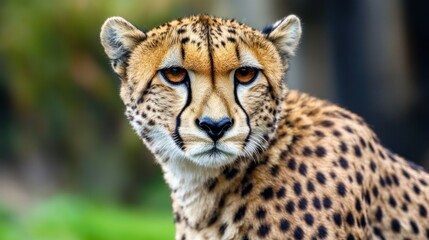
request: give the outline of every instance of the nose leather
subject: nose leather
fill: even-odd
[[[208,134],[208,135],[213,141],[217,141],[219,139],[223,136],[225,132],[231,128],[233,124],[233,120],[229,118],[223,118],[219,120],[216,121],[208,117],[204,117],[196,120],[196,123],[199,128]]]

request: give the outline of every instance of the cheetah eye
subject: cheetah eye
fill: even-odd
[[[177,84],[183,82],[186,78],[188,74],[186,70],[186,69],[179,67],[169,67],[171,68],[161,69],[160,71],[161,75],[168,81],[174,84]]]
[[[257,76],[259,72],[259,69],[251,67],[241,67],[237,69],[236,68],[234,75],[235,81],[236,79],[239,83],[246,84],[252,82]]]

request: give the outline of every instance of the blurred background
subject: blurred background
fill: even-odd
[[[192,14],[205,13],[236,19],[259,29],[291,13],[297,14],[302,20],[304,32],[301,44],[287,77],[288,86],[331,101],[362,115],[378,134],[383,144],[405,157],[429,168],[429,21],[426,14],[429,2],[388,0],[382,1],[363,0],[339,1],[280,0],[260,1],[256,0],[210,1],[188,0],[181,1],[157,0],[98,1],[78,0],[50,1],[46,0],[30,1],[3,0],[0,9],[0,239],[37,240],[173,239],[174,231],[168,189],[162,178],[160,169],[126,121],[118,94],[118,81],[112,72],[99,41],[99,31],[104,20],[110,16],[123,16],[141,29],[149,29],[172,19]]]

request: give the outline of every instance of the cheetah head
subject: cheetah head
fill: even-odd
[[[300,20],[294,15],[289,16],[260,31],[251,28],[234,20],[228,20],[201,15],[172,21],[146,32],[138,29],[121,17],[108,18],[101,29],[101,42],[115,72],[121,80],[120,95],[126,107],[126,116],[137,133],[160,161],[184,161],[207,168],[218,168],[231,163],[242,157],[248,157],[262,151],[268,146],[268,142],[275,132],[282,99],[285,93],[284,74],[288,67],[287,61],[297,47],[301,33]]]

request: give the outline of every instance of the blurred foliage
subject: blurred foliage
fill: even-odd
[[[71,196],[59,196],[42,203],[31,212],[26,214],[25,218],[14,217],[4,209],[0,210],[0,239],[9,240],[116,240],[136,240],[143,239],[147,240],[170,239],[174,239],[174,226],[169,211],[125,210],[116,206],[98,203]]]
[[[141,142],[134,134],[123,116],[123,107],[118,95],[118,82],[111,70],[99,41],[99,31],[104,20],[109,16],[121,15],[137,23],[144,23],[143,27],[150,28],[156,24],[171,18],[171,13],[175,7],[174,3],[165,0],[149,1],[128,0],[124,1],[104,1],[70,0],[55,2],[45,0],[33,1],[10,1],[2,1],[0,12],[0,93],[4,93],[6,104],[3,110],[7,113],[1,127],[2,139],[0,158],[0,164],[12,164],[25,168],[40,158],[43,166],[48,166],[50,175],[60,187],[82,188],[97,193],[114,195],[125,188],[132,188],[142,182],[159,174],[150,155]],[[110,183],[106,188],[106,178]]]
[[[0,5],[0,98],[2,113],[0,120],[0,174],[6,172],[15,174],[18,186],[23,185],[24,203],[30,203],[31,207],[17,204],[3,204],[1,194],[10,194],[0,188],[0,239],[143,239],[172,239],[173,223],[168,190],[162,179],[161,171],[123,116],[123,107],[118,92],[119,83],[112,71],[99,40],[100,27],[106,18],[112,16],[122,16],[144,29],[149,29],[160,23],[184,14],[178,2],[163,0],[140,1],[136,0],[114,1],[67,0],[54,2],[46,0],[28,1],[5,0]],[[74,193],[65,197],[54,197],[59,192]],[[43,200],[33,208],[34,201]],[[21,214],[22,208],[31,213]]]

